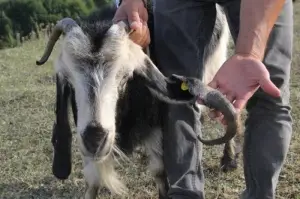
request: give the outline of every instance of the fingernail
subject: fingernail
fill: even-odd
[[[225,126],[227,126],[227,124],[225,120],[222,120],[222,124]]]
[[[141,27],[141,23],[136,21],[132,22],[130,26],[133,27],[140,28]]]

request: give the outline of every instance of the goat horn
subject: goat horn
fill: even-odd
[[[140,77],[144,78],[147,82],[147,87],[154,93],[159,93],[168,98],[173,102],[170,103],[185,103],[189,102],[193,103],[194,100],[203,101],[198,103],[211,108],[213,108],[223,113],[224,117],[227,122],[227,127],[226,132],[224,136],[220,138],[212,140],[205,140],[198,136],[198,138],[203,144],[208,145],[217,145],[225,143],[230,141],[235,135],[240,133],[240,123],[241,125],[239,114],[235,110],[233,106],[222,93],[215,89],[210,88],[197,78],[185,77],[180,75],[172,74],[170,77],[166,78],[153,63],[151,59],[146,55],[146,67],[142,68],[142,70],[135,70]],[[190,95],[185,95],[187,90]]]
[[[222,93],[217,90],[209,88],[209,87],[203,85],[202,87],[201,85],[201,93],[202,94],[198,95],[198,100],[206,106],[210,108],[214,108],[215,110],[219,111],[224,115],[224,119],[225,119],[227,123],[227,127],[226,132],[224,136],[216,139],[210,140],[205,140],[198,135],[198,138],[203,144],[208,145],[217,145],[225,143],[232,139],[237,133],[240,133],[241,127],[240,117],[233,106],[222,94]]]
[[[62,33],[67,34],[73,27],[77,27],[78,26],[76,22],[73,19],[69,18],[63,18],[62,20],[58,21],[58,22],[54,28],[54,29],[51,35],[50,36],[47,46],[42,57],[39,61],[36,61],[36,64],[39,65],[43,65],[48,59],[52,52],[54,46],[57,41]]]

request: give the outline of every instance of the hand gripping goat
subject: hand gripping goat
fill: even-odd
[[[43,55],[36,65],[43,65],[48,59],[55,44],[62,33],[66,36],[62,41],[61,51],[55,63],[55,67],[57,80],[56,85],[57,90],[56,97],[56,119],[53,130],[52,142],[54,147],[53,174],[60,179],[66,179],[71,171],[71,133],[68,115],[68,101],[71,99],[78,140],[84,164],[83,172],[87,183],[87,189],[85,195],[85,199],[95,199],[100,186],[104,186],[116,194],[123,194],[127,189],[119,179],[114,167],[114,162],[132,152],[136,146],[144,146],[149,157],[149,168],[155,177],[161,197],[167,193],[167,187],[162,157],[164,155],[161,143],[162,137],[162,123],[166,113],[164,109],[164,104],[195,104],[199,97],[207,107],[213,108],[222,112],[228,124],[225,135],[215,140],[205,140],[199,138],[204,144],[211,145],[229,143],[239,130],[239,117],[234,108],[220,92],[206,86],[199,79],[175,75],[165,77],[141,48],[130,40],[128,36],[129,31],[126,23],[122,22],[111,24],[111,18],[106,19],[103,15],[98,21],[89,21],[78,23],[69,18],[62,19],[56,24]]]

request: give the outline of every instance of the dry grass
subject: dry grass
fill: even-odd
[[[0,150],[0,198],[6,199],[29,198],[81,198],[84,190],[84,183],[81,171],[81,161],[77,148],[73,146],[73,169],[72,174],[68,180],[61,182],[54,178],[51,172],[52,150],[50,140],[54,115],[54,89],[52,60],[54,55],[45,66],[37,67],[34,62],[40,55],[45,45],[44,41],[34,41],[25,44],[22,48],[18,48],[0,51]],[[300,199],[300,155],[300,136],[297,132],[300,128],[300,84],[299,80],[300,74],[300,2],[297,2],[295,8],[295,22],[294,55],[291,88],[294,123],[294,132],[290,149],[281,176],[277,191],[277,199]],[[232,173],[224,174],[218,171],[219,160],[221,155],[219,147],[204,147],[204,170],[206,178],[206,198],[211,199],[235,199],[244,187],[244,180],[242,168]],[[140,160],[141,154],[135,153],[130,163],[126,163],[123,168],[119,168],[130,190],[129,196],[124,198],[144,199],[157,198],[155,186],[151,177],[145,168],[145,162]],[[212,129],[210,124],[204,127],[215,134],[221,133],[219,124],[217,129]],[[103,189],[103,199],[113,198]]]

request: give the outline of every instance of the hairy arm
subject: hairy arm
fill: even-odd
[[[285,0],[241,0],[240,21],[240,29],[237,41],[236,48],[236,54],[249,55],[258,59],[261,60],[263,59],[266,46],[269,35],[279,15],[284,4]]]
[[[274,97],[280,97],[280,91],[272,81],[271,82],[270,74],[266,67],[262,62],[265,52],[268,39],[271,31],[283,7],[285,0],[241,0],[240,15],[240,26],[239,33],[236,44],[235,55],[231,56],[222,66],[213,79],[209,84],[212,88],[218,88],[234,106],[238,111],[243,109],[247,102],[259,87],[268,94]],[[211,117],[219,117],[221,113],[213,111]]]

